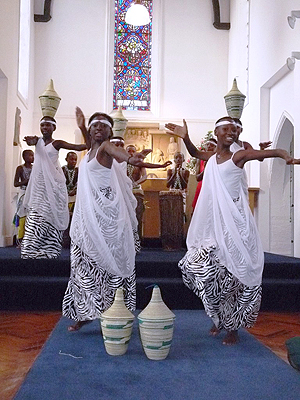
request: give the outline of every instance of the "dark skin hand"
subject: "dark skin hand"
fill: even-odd
[[[165,124],[165,127],[171,131],[174,135],[179,137],[183,139],[188,151],[192,157],[194,157],[206,161],[215,153],[213,152],[207,152],[199,151],[196,146],[192,143],[188,135],[188,130],[187,125],[185,120],[183,120],[183,126],[181,126],[171,123]]]

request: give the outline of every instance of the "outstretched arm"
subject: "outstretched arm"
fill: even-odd
[[[260,150],[264,150],[268,148],[268,146],[269,148],[272,142],[270,141],[266,141],[268,142],[263,142],[259,143]],[[247,142],[243,142],[244,148],[246,150],[253,149],[253,147]],[[261,162],[265,159],[261,157],[257,160]]]
[[[144,167],[147,168],[165,168],[173,163],[171,162],[173,161],[166,161],[166,162],[162,164],[152,163],[144,163]]]
[[[67,150],[82,151],[87,149],[87,145],[85,144],[75,144],[71,143],[61,140],[54,140],[52,143],[52,144],[56,150],[60,150],[62,148]]]
[[[130,164],[133,165],[146,168],[164,168],[173,163],[170,161],[168,161],[162,164],[148,163],[146,163],[143,161],[146,156],[153,150],[149,149],[145,149],[140,152],[136,152],[133,156],[129,156],[126,161]],[[126,151],[127,155],[128,157],[128,153]]]
[[[106,157],[113,158],[120,163],[124,161],[136,166],[141,167],[146,167],[148,164],[143,162],[144,158],[153,150],[149,149],[145,149],[138,153],[137,151],[134,155],[130,156],[127,151],[123,148],[116,146],[108,140],[100,145],[101,151],[97,151],[97,159],[101,163],[101,159],[106,153]],[[158,164],[160,167],[162,166]]]
[[[185,120],[183,120],[183,126],[178,125],[171,123],[164,124],[166,128],[172,132],[167,133],[172,134],[181,138],[182,138],[190,155],[193,157],[200,159],[207,160],[211,157],[210,156],[214,154],[213,152],[207,152],[199,151],[189,138],[187,125]]]
[[[130,164],[135,166],[147,168],[161,168],[169,164],[169,162],[163,163],[165,164],[160,164],[144,163],[144,158],[153,150],[149,149],[145,149],[140,152],[135,153],[131,157],[126,150],[120,147],[115,146],[114,144],[109,141],[105,141],[101,146],[104,152],[108,155],[113,158],[120,163],[125,161]],[[97,157],[98,161],[101,163],[102,152],[98,150]]]
[[[266,158],[281,158],[285,160],[287,165],[288,164],[295,164],[295,160],[289,155],[287,151],[282,149],[260,150],[248,149],[250,150],[244,150],[236,152],[233,156],[233,161],[238,167],[242,168],[246,162],[253,160],[262,160]]]

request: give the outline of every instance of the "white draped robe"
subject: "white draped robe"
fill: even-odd
[[[29,210],[33,210],[58,230],[63,232],[68,226],[69,221],[68,198],[65,176],[59,163],[58,156],[58,151],[53,147],[52,142],[46,145],[42,137],[40,137],[35,148],[35,157],[29,182],[26,191],[24,202],[24,206]]]
[[[262,246],[254,218],[249,207],[247,198],[242,186],[243,169],[237,167],[231,159],[221,164],[217,164],[216,154],[207,162],[203,184],[187,235],[187,242],[188,250],[204,247],[215,246],[217,255],[220,261],[239,281],[248,286],[261,285],[262,274],[264,263],[264,255]]]
[[[133,274],[135,265],[135,243],[133,231],[137,231],[137,222],[135,210],[137,203],[132,191],[132,184],[123,167],[114,160],[111,169],[104,167],[97,161],[96,157],[88,162],[89,152],[80,163],[76,201],[70,231],[71,240],[86,254],[102,268],[111,274],[124,278]]]

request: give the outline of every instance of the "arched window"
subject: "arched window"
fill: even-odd
[[[139,27],[125,24],[125,15],[128,8],[132,4],[133,0],[115,0],[115,29],[114,52],[114,63],[113,108],[116,109],[120,104],[124,109],[133,110],[137,110],[150,111],[151,97],[151,55],[152,33],[152,0],[143,0],[143,5],[147,7],[149,11],[151,22],[147,25]]]

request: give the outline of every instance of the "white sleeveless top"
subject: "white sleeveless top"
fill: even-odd
[[[240,168],[236,166],[233,162],[231,156],[231,159],[227,161],[217,165],[218,170],[221,178],[225,186],[233,200],[239,199],[241,184],[241,180],[244,172],[243,168]]]
[[[105,188],[110,187],[111,181],[111,169],[103,166],[97,161],[96,157],[89,161],[87,161],[87,168],[88,170],[90,175],[95,179],[97,179],[102,188]]]

